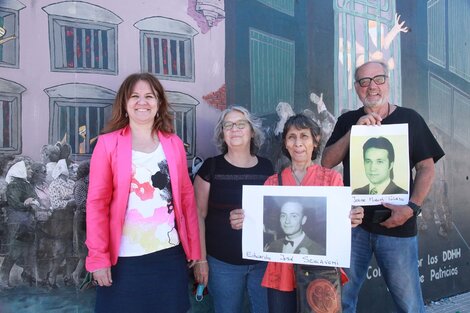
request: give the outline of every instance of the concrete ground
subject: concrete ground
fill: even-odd
[[[470,292],[462,294],[456,296],[440,300],[435,302],[431,302],[428,306],[426,306],[427,313],[470,313]]]

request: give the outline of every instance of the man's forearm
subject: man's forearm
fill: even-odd
[[[350,138],[350,130],[344,136],[335,143],[325,148],[323,153],[321,163],[323,167],[332,168],[342,162],[349,148]]]

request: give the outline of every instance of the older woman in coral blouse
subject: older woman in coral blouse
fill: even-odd
[[[343,186],[342,178],[340,174],[333,170],[325,168],[313,163],[317,155],[321,136],[321,130],[311,119],[302,114],[298,114],[289,118],[285,123],[282,135],[282,151],[291,161],[290,166],[286,167],[280,174],[282,177],[282,185],[293,186]],[[269,262],[263,280],[262,285],[268,289],[268,304],[270,313],[297,313],[297,300],[294,268],[293,264]],[[352,209],[350,213],[351,225],[353,228],[362,223],[363,213],[363,208],[358,207]],[[244,217],[242,209],[232,212],[230,219],[233,229],[241,229]],[[265,185],[278,185],[279,179],[277,174],[271,176],[266,180]],[[335,303],[340,304],[340,300],[336,299]],[[341,272],[337,271],[338,276]]]

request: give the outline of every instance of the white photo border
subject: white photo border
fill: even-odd
[[[409,185],[410,177],[409,163],[408,128],[408,124],[403,124],[390,124],[377,126],[363,125],[353,125],[351,131],[350,162],[350,181],[352,193],[352,204],[356,206],[371,205],[379,205],[383,203],[400,204],[408,204],[410,187]],[[367,139],[380,136],[384,137],[391,141],[394,147],[395,156],[394,173],[395,177],[400,176],[401,180],[400,186],[409,193],[399,194],[379,194],[375,195],[367,194],[354,194],[354,189],[363,184],[358,184],[361,177],[365,178],[363,162],[363,155],[362,146]],[[357,165],[357,159],[361,160],[360,165]],[[369,183],[366,177],[365,183]]]
[[[245,186],[243,188],[243,207],[245,216],[243,225],[242,244],[242,248],[243,258],[255,260],[287,263],[304,264],[320,266],[337,267],[349,267],[350,263],[351,239],[351,226],[349,217],[349,213],[351,209],[351,194],[350,187],[291,186]],[[307,254],[296,254],[272,252],[264,252],[264,197],[271,196],[279,197],[284,196],[289,198],[322,197],[326,198],[326,253],[323,255]]]

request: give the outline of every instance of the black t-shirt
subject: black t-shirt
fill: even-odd
[[[409,108],[397,107],[391,114],[382,120],[381,124],[408,124],[410,177],[410,195],[412,194],[413,188],[412,170],[416,163],[432,157],[435,163],[444,155],[444,152],[432,134],[423,118],[415,111]],[[374,206],[364,206],[366,216],[361,226],[369,232],[386,235],[400,237],[409,237],[417,234],[416,217],[412,217],[404,225],[394,228],[388,229],[376,223],[372,223],[368,219],[374,209],[384,208],[381,204]],[[326,145],[329,146],[335,143],[345,135],[358,120],[361,116],[366,115],[363,107],[356,110],[347,112],[339,117],[333,132]],[[348,150],[343,160],[343,176],[345,186],[350,186],[350,155]],[[396,155],[401,151],[395,151]]]
[[[237,265],[245,265],[257,263],[257,261],[242,259],[242,231],[232,229],[229,219],[230,211],[237,208],[242,208],[242,185],[263,185],[266,179],[273,174],[273,167],[270,161],[264,158],[258,156],[258,162],[254,167],[248,168],[240,168],[233,165],[226,161],[222,154],[213,158],[208,158],[204,163],[197,173],[201,178],[210,183],[210,187],[208,207],[208,212],[205,221],[205,233],[207,254],[224,262]]]

